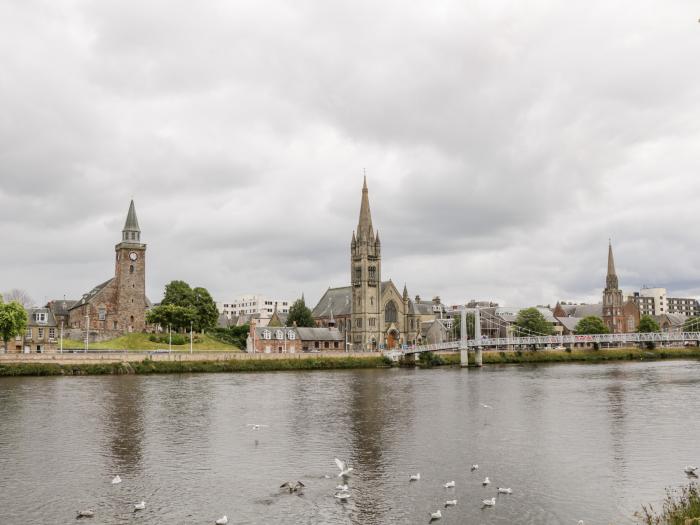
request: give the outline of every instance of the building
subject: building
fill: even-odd
[[[140,332],[146,329],[146,311],[151,305],[145,294],[146,244],[141,243],[141,235],[133,200],[130,204],[121,240],[115,247],[115,272],[113,277],[93,288],[72,305],[69,310],[69,323],[73,332],[89,333],[91,339],[99,339],[113,337],[129,332]]]
[[[50,309],[46,307],[40,308],[30,308],[27,310],[28,318],[27,328],[24,334],[18,334],[13,341],[8,341],[7,349],[9,353],[55,353],[58,347],[58,340],[60,336],[60,329],[57,325],[56,319]]]
[[[609,244],[607,273],[606,280],[606,286],[603,292],[602,319],[612,333],[622,333],[635,331],[639,323],[640,313],[639,308],[633,300],[623,301],[623,295],[622,291],[619,287],[619,283],[615,268],[611,242]]]
[[[70,327],[70,309],[74,306],[77,301],[73,300],[59,299],[48,301],[48,303],[44,306],[49,309],[53,315],[58,326],[62,326],[66,328]]]
[[[247,353],[290,353],[331,351],[343,353],[346,349],[344,335],[336,328],[283,327],[263,326],[257,326],[254,321],[250,326],[247,342]]]
[[[352,234],[350,250],[350,286],[328,289],[313,309],[312,314],[318,326],[334,326],[347,337],[348,344],[353,351],[370,351],[393,348],[402,345],[419,344],[422,340],[422,323],[433,321],[447,310],[437,297],[432,301],[421,301],[420,297],[410,300],[406,284],[400,293],[392,280],[382,281],[382,257],[380,236],[373,229],[366,178],[363,184],[359,219],[357,229]]]
[[[220,313],[230,319],[242,316],[248,316],[257,318],[260,327],[266,324],[272,316],[276,306],[279,314],[287,314],[293,302],[287,299],[277,299],[265,296],[261,294],[249,294],[224,302],[217,302],[217,307]]]
[[[659,287],[644,287],[639,291],[634,292],[628,297],[637,304],[642,315],[658,316],[662,316],[666,314],[679,314],[687,316],[695,316],[700,315],[700,306],[695,298],[668,297],[667,289]]]

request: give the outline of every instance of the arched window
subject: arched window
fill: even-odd
[[[268,330],[264,330],[262,333],[263,339],[271,339],[271,332]]]
[[[290,331],[287,332],[287,338],[290,340],[295,340],[296,336],[295,332],[294,332],[290,330]]]
[[[131,265],[130,266],[129,272],[133,274],[134,272],[134,266],[133,264]]]
[[[284,334],[282,330],[277,330],[275,334],[277,340],[283,340],[284,336]]]
[[[397,322],[397,310],[394,301],[390,301],[386,304],[385,311],[385,323]]]

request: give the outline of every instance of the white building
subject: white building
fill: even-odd
[[[679,314],[687,316],[695,316],[700,315],[700,305],[696,298],[688,298],[668,297],[667,289],[659,287],[650,288],[645,286],[638,292],[634,292],[628,296],[632,300],[638,305],[641,315],[647,315],[658,316],[666,314]]]
[[[276,305],[278,314],[288,314],[292,301],[285,299],[277,299],[258,294],[251,294],[238,297],[229,301],[221,302],[217,302],[217,307],[220,313],[225,315],[229,319],[234,316],[249,315],[259,314],[261,320],[268,319],[272,316]]]

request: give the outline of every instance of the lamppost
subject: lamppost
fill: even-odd
[[[85,343],[85,353],[87,353],[89,348],[89,315],[85,315],[86,320],[86,324]]]
[[[171,345],[171,325],[170,323],[168,324],[169,330],[169,352],[171,353],[172,350]]]
[[[63,334],[64,322],[62,319],[61,323],[60,338],[60,353],[62,353],[63,349]]]
[[[190,335],[190,352],[192,355],[193,351],[193,323],[191,320]]]

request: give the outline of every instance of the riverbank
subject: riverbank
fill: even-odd
[[[600,362],[634,360],[695,359],[700,359],[700,347],[674,347],[672,348],[658,348],[653,350],[634,348],[619,348],[595,350],[591,349],[576,349],[569,351],[559,350],[519,351],[498,352],[494,351],[483,351],[483,364],[511,364],[534,363],[563,362]],[[458,353],[439,353],[435,355],[443,360],[445,365],[460,365],[460,357]],[[470,351],[469,360],[470,365],[474,364],[474,353]]]
[[[182,355],[170,355],[168,360],[159,355],[142,358],[136,361],[134,354],[127,354],[128,359],[114,360],[106,356],[102,359],[87,359],[87,355],[82,361],[52,362],[42,361],[0,362],[0,376],[57,376],[90,375],[153,374],[186,373],[254,372],[263,371],[352,369],[386,367],[391,364],[387,359],[379,355],[351,355],[343,354],[318,356],[306,354],[297,354],[293,356],[279,357],[275,354],[265,354],[255,355],[241,354],[227,355],[228,359],[217,358],[208,355],[208,360],[196,355],[189,359],[182,359]]]

